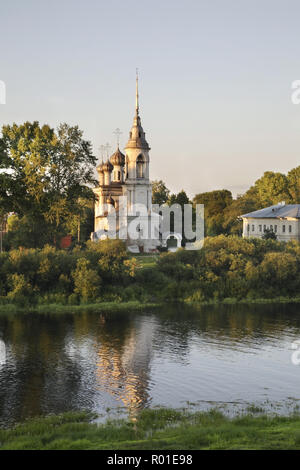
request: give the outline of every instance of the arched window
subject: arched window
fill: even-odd
[[[139,155],[137,158],[136,163],[136,174],[137,178],[144,178],[144,170],[145,164],[144,160],[143,155]]]

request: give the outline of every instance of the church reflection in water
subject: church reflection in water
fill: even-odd
[[[130,416],[134,417],[138,410],[145,407],[149,402],[149,385],[153,340],[157,326],[154,322],[145,321],[131,327],[124,336],[112,339],[111,332],[109,334],[104,316],[101,320],[101,328],[99,328],[97,359],[97,383],[99,390],[109,393],[115,399],[128,410]]]

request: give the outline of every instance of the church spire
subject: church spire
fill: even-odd
[[[133,148],[150,149],[145,137],[145,133],[142,128],[141,121],[139,114],[139,97],[138,86],[139,84],[138,69],[136,69],[136,94],[135,109],[135,113],[133,125],[131,129],[128,142],[125,148]]]
[[[138,69],[136,69],[136,116],[138,116],[139,112],[139,102],[138,85]]]

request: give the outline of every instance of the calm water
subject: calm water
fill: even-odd
[[[212,406],[223,406],[230,413],[255,403],[276,412],[293,411],[300,399],[300,367],[291,363],[291,343],[300,339],[300,306],[228,306],[203,308],[199,310],[178,306],[169,306],[157,311],[141,313],[104,314],[48,315],[0,316],[0,337],[2,344],[0,351],[0,424],[5,425],[31,416],[80,409],[96,410],[104,418],[114,410],[135,414],[141,408],[161,405],[176,407],[192,406],[198,409],[206,409]],[[7,350],[4,354],[3,342]]]

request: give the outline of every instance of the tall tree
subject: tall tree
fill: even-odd
[[[297,167],[289,171],[287,175],[289,194],[290,192],[292,202],[295,203],[300,203],[300,166]]]
[[[95,183],[93,171],[96,159],[92,154],[90,142],[84,140],[82,131],[76,126],[72,127],[66,124],[61,124],[56,131],[48,125],[40,126],[38,122],[27,122],[21,125],[14,124],[3,127],[0,142],[1,159],[5,165],[6,188],[2,197],[7,207],[21,218],[26,218],[34,233],[32,235],[33,245],[42,245],[47,242],[59,239],[65,232],[68,219],[81,211],[80,198],[93,198],[93,194],[88,185]],[[41,232],[46,235],[40,240]]]
[[[274,204],[284,200],[284,201],[289,202],[291,198],[289,191],[288,183],[288,179],[286,175],[278,172],[267,171],[261,178],[256,181],[254,187],[257,192],[258,199],[262,207]]]
[[[181,206],[182,210],[182,216],[181,214],[182,219],[181,221],[182,225],[182,229],[181,234],[183,238],[183,247],[185,244],[186,240],[184,234],[184,205],[190,203],[189,199],[185,191],[181,190],[179,193],[175,194],[171,194],[168,199],[167,204],[170,206],[174,205],[172,204],[177,204]],[[170,221],[170,231],[173,232],[175,228],[175,223],[174,216],[175,215],[171,214]]]
[[[169,196],[170,192],[163,181],[161,180],[154,180],[156,181],[152,181],[152,203],[162,205],[167,203]]]
[[[205,224],[205,231],[207,235],[217,235],[224,232],[223,222],[224,224],[224,209],[231,205],[232,201],[232,195],[230,191],[224,189],[222,190],[217,190],[198,194],[194,197],[193,202],[195,204],[204,204]]]
[[[251,212],[258,209],[259,205],[255,191],[250,190],[245,194],[237,197],[236,199],[232,200],[232,203],[228,205],[224,208],[223,215],[223,220],[222,224],[223,228],[223,233],[241,235],[242,233],[242,221],[240,218],[241,215]]]
[[[6,170],[9,165],[9,160],[4,144],[2,140],[0,140],[0,203],[1,211],[6,213],[9,209],[9,205],[7,195],[9,193],[10,181],[10,176],[8,175]]]
[[[169,198],[168,199],[168,204],[170,205],[174,204],[178,204],[184,207],[184,204],[189,204],[190,202],[188,197],[185,191],[183,190],[176,194],[171,194]]]

